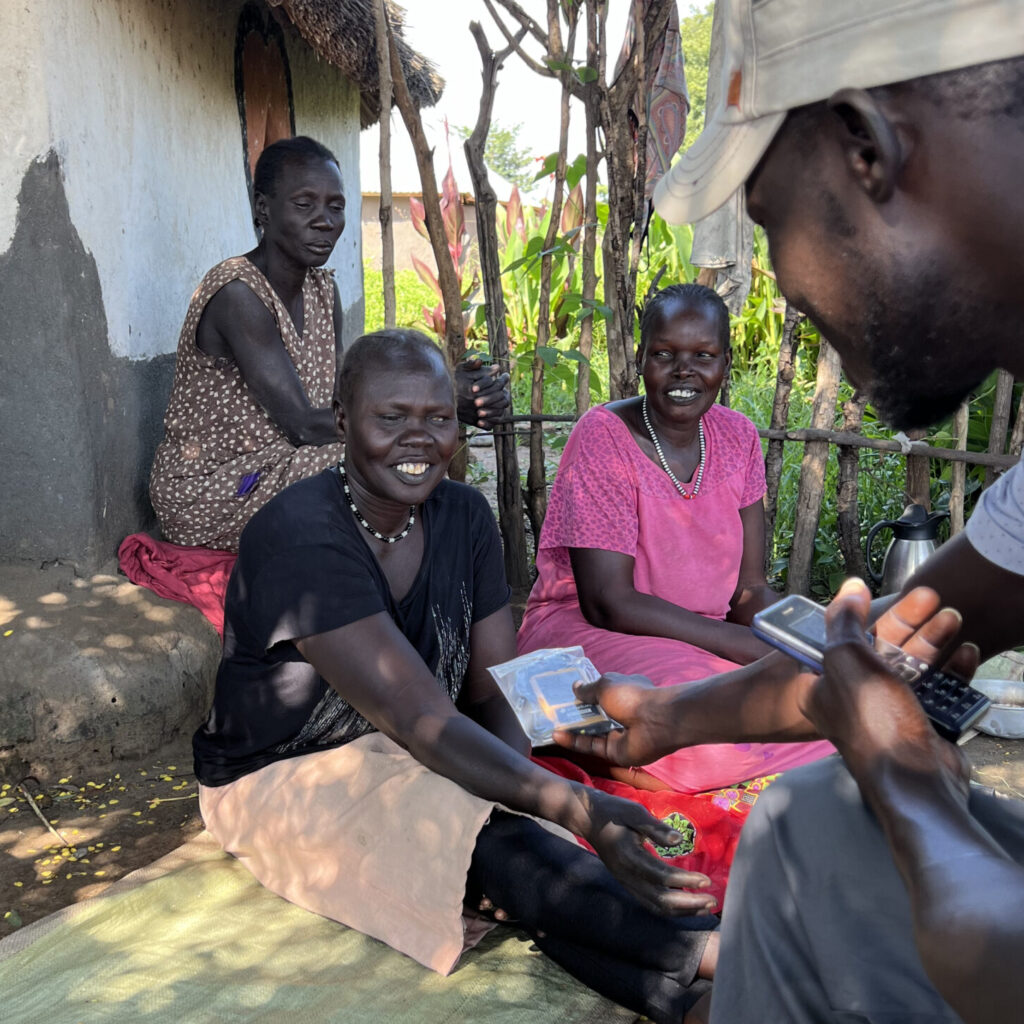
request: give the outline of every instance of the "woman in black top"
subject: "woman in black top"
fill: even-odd
[[[557,777],[528,761],[529,743],[486,669],[516,655],[498,532],[486,501],[472,489],[444,478],[458,439],[451,379],[438,348],[417,331],[394,330],[363,336],[346,355],[334,401],[338,430],[346,445],[344,465],[292,486],[257,513],[242,534],[239,559],[227,595],[224,650],[211,714],[193,741],[204,816],[211,831],[267,885],[293,901],[380,937],[437,970],[450,971],[458,957],[448,938],[431,936],[430,897],[446,885],[432,874],[446,875],[476,905],[485,899],[519,921],[543,950],[591,987],[657,1021],[680,1020],[713,971],[717,943],[705,876],[668,867],[642,847],[646,840],[669,846],[679,838],[639,806]],[[590,842],[602,861],[530,819],[495,809],[494,804],[559,825]],[[432,859],[429,836],[433,826],[448,830]],[[385,866],[397,852],[401,868]],[[429,838],[408,848],[409,836]]]

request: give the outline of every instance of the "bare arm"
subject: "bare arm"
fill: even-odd
[[[739,510],[743,531],[743,549],[737,587],[730,601],[730,611],[727,617],[728,621],[750,626],[754,614],[777,601],[780,596],[768,586],[764,573],[765,555],[765,534],[763,499]]]
[[[645,838],[668,845],[676,834],[637,805],[564,780],[536,766],[454,707],[417,653],[386,614],[379,613],[329,632],[295,641],[299,652],[347,701],[380,730],[409,751],[421,763],[478,796],[557,823],[588,840],[615,875],[645,904],[664,913],[682,914],[706,911],[712,902],[709,896],[685,891],[683,887],[706,887],[710,882],[702,875],[671,868],[642,849]],[[489,628],[486,619],[476,627]]]
[[[236,363],[243,380],[261,406],[295,446],[328,444],[338,440],[332,409],[312,407],[309,401],[271,313],[251,289],[240,281],[232,281],[223,287],[208,303],[197,328],[197,345],[204,351],[214,355],[225,353]]]
[[[764,532],[761,504],[741,510],[744,533],[740,580],[731,602],[729,621],[722,622],[687,610],[667,600],[637,591],[634,585],[635,558],[621,553],[589,548],[570,548],[570,558],[582,613],[589,623],[599,628],[640,636],[659,636],[682,641],[741,664],[747,664],[765,655],[771,649],[754,637],[748,627],[752,613],[776,598],[768,588],[763,576]]]
[[[973,642],[980,648],[983,659],[1024,643],[1024,617],[1019,613],[1024,604],[1024,577],[1006,570],[980,555],[964,534],[960,534],[939,548],[904,587],[905,592],[917,586],[927,586],[938,592],[944,605],[956,608],[964,617],[959,640]]]
[[[802,691],[813,677],[785,655],[774,653],[741,669],[678,686],[656,687],[645,677],[609,673],[598,681],[575,688],[580,699],[598,704],[624,727],[596,737],[556,730],[553,741],[561,746],[623,766],[649,763],[682,748],[707,743],[797,741],[818,738],[818,734],[799,708]]]
[[[598,702],[623,728],[599,738],[558,732],[554,741],[579,752],[599,756],[618,765],[644,764],[684,747],[717,742],[783,742],[819,738],[821,734],[804,712],[805,696],[817,677],[785,655],[777,652],[737,670],[677,686],[656,688],[644,677],[611,675],[577,689],[582,699]],[[938,610],[938,599],[933,592],[917,590],[893,603],[876,624],[877,635],[932,663],[938,654],[926,637],[921,637],[915,625],[930,618]]]
[[[497,665],[516,657],[514,624],[510,607],[506,605],[503,609],[474,624],[471,631],[471,656],[464,683],[457,705],[459,710],[522,755],[528,757],[531,750],[528,738],[522,730],[512,708],[487,670],[489,666]]]
[[[825,673],[806,693],[805,710],[823,734],[834,742],[884,831],[909,894],[915,939],[925,970],[940,993],[969,1024],[993,1024],[1017,1018],[1024,998],[1024,974],[1007,966],[1019,963],[1024,953],[1024,922],[1019,911],[1024,902],[1024,872],[969,813],[967,798],[968,767],[957,749],[937,737],[910,691],[890,674],[862,637],[870,598],[864,585],[855,580],[845,586],[829,610],[829,645],[825,659]],[[960,621],[954,611],[937,611],[916,633],[937,652],[952,641]],[[976,652],[965,651],[968,674],[977,662]]]

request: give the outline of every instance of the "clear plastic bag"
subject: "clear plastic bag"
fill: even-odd
[[[598,706],[577,701],[572,686],[578,681],[596,681],[601,675],[583,652],[582,646],[565,648],[540,649],[488,669],[513,709],[524,731],[534,747],[550,743],[556,727],[593,735],[602,734],[617,726]]]

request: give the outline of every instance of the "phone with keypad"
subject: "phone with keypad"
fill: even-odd
[[[869,633],[865,636],[875,647],[876,651],[887,663],[891,671],[910,686],[936,731],[951,742],[957,742],[989,706],[989,698],[960,679],[933,667]],[[755,614],[751,629],[760,639],[786,653],[813,671],[821,672],[826,638],[824,608],[804,597],[792,595]]]

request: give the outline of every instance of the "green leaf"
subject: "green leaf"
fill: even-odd
[[[566,173],[566,181],[569,188],[573,190],[587,172],[587,167],[586,154],[580,153],[567,168]]]
[[[560,355],[562,354],[559,349],[549,346],[537,346],[536,352],[548,367],[554,367],[557,363]]]
[[[572,71],[573,67],[571,63],[565,61],[561,61],[545,59],[544,63],[550,70],[558,72],[567,71]]]
[[[4,915],[3,920],[13,928],[20,928],[23,922],[19,914],[16,910],[7,910]]]
[[[568,292],[563,295],[559,307],[561,312],[566,313],[570,313],[574,312],[580,308],[582,300],[582,296],[576,292]]]
[[[575,75],[582,84],[586,84],[593,81],[597,81],[598,73],[596,69],[587,65],[575,68]]]
[[[532,180],[535,182],[553,173],[557,167],[558,157],[558,152],[547,155],[540,170]]]
[[[560,350],[563,358],[583,364],[589,365],[590,360],[581,354],[578,349],[563,350],[565,351]]]

